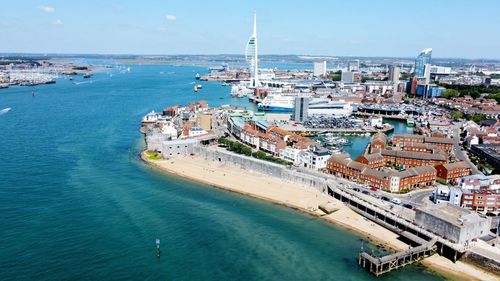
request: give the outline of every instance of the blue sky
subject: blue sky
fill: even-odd
[[[433,57],[500,58],[500,1],[492,0],[469,1],[461,0],[431,0],[407,1],[386,0],[374,1],[370,0],[290,1],[263,1],[209,0],[189,1],[145,0],[141,1],[121,0],[98,1],[54,0],[41,1],[33,0],[2,0],[0,11],[0,52],[76,53],[125,54],[243,54],[246,41],[251,33],[253,12],[257,11],[258,23],[259,49],[261,54],[299,54],[345,56],[415,56],[422,48],[433,47]]]

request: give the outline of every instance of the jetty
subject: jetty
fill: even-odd
[[[435,253],[437,249],[436,243],[437,239],[434,239],[430,241],[426,241],[406,231],[403,235],[407,236],[407,238],[416,238],[424,244],[414,247],[410,247],[409,249],[390,254],[383,256],[376,256],[367,252],[362,249],[359,255],[358,264],[372,273],[377,276],[418,261]]]
[[[467,248],[461,245],[452,242],[415,224],[415,223],[404,218],[353,194],[354,191],[338,187],[330,182],[327,184],[328,194],[344,203],[355,212],[380,225],[398,234],[401,240],[405,240],[416,246],[399,252],[380,257],[376,256],[367,252],[362,249],[359,254],[359,264],[374,274],[379,275],[420,260],[437,252],[442,256],[446,257],[455,263],[459,257],[464,254]]]

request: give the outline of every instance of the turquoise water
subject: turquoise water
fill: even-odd
[[[347,140],[348,138],[353,145],[348,146],[344,146],[342,149],[349,153],[352,159],[355,159],[361,155],[362,155],[372,136],[346,136]],[[401,120],[387,119],[383,119],[384,123],[388,123],[394,126],[394,130],[387,135],[391,138],[393,134],[412,134],[414,129],[406,126],[406,121]]]
[[[234,100],[229,97],[229,88],[213,83],[203,83],[204,89],[195,95],[191,83],[196,72],[204,72],[205,68],[151,65],[147,66],[132,66],[131,73],[97,74],[91,79],[95,82],[76,85],[66,80],[59,80],[57,84],[36,87],[36,97],[31,97],[31,88],[13,88],[0,90],[0,108],[12,107],[11,111],[0,117],[0,280],[376,280],[438,280],[442,278],[414,265],[377,279],[357,266],[357,253],[361,244],[360,237],[315,218],[278,206],[154,172],[136,157],[143,145],[138,129],[141,116],[153,109],[160,110],[167,105],[205,99],[212,105],[231,103],[247,104],[245,100]],[[162,256],[159,260],[155,255],[155,238],[161,239]]]

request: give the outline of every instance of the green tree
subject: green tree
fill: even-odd
[[[461,112],[457,110],[453,110],[451,113],[452,118],[456,121],[457,121],[463,118],[464,116],[465,115]]]
[[[457,90],[453,89],[446,89],[442,94],[441,96],[448,99],[454,97],[458,97],[460,94]]]
[[[483,114],[476,114],[478,115],[473,115],[471,119],[475,122],[478,123],[486,119],[486,116]]]

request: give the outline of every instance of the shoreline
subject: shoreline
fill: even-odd
[[[262,200],[296,210],[311,216],[319,218],[326,222],[353,232],[363,237],[375,245],[379,245],[386,249],[394,251],[405,249],[409,246],[398,239],[398,235],[356,213],[341,202],[329,196],[312,189],[306,188],[290,182],[284,182],[277,178],[266,176],[256,172],[234,167],[228,167],[213,161],[206,160],[198,156],[190,156],[163,160],[149,160],[142,150],[140,156],[145,163],[160,172],[176,176],[216,188]],[[414,264],[420,264],[432,271],[448,279],[459,280],[498,280],[498,276],[466,263],[459,261],[453,263],[445,258],[438,255],[434,255]],[[337,210],[330,214],[326,214],[318,209],[318,205],[329,202],[333,202]],[[242,183],[239,179],[243,172],[249,181],[255,183],[259,185]],[[267,185],[263,188],[258,186]]]

